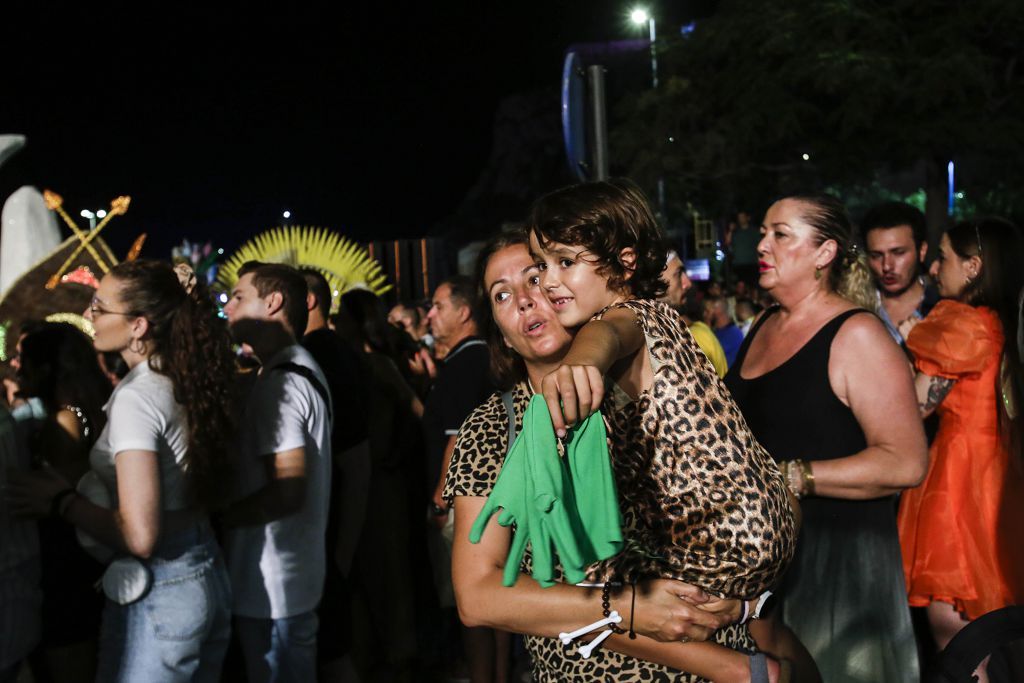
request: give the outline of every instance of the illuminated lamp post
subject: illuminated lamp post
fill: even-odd
[[[80,213],[81,216],[89,220],[90,229],[94,229],[96,226],[96,218],[103,219],[107,214],[106,210],[100,209],[95,212],[88,210],[82,210]]]
[[[657,89],[658,85],[657,60],[656,53],[656,22],[653,16],[649,14],[647,10],[642,8],[636,8],[631,11],[630,16],[631,21],[638,26],[648,25],[650,40],[650,48],[652,79],[652,88]]]
[[[630,12],[630,19],[634,24],[641,27],[646,23],[649,29],[652,82],[652,89],[658,89],[658,78],[656,48],[656,20],[645,8],[636,7]],[[659,176],[657,186],[657,197],[659,214],[662,219],[666,218],[665,201],[665,186],[663,177]]]

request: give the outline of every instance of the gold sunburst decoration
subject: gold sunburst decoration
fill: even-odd
[[[336,297],[354,288],[365,288],[379,295],[391,289],[379,263],[370,257],[365,248],[329,229],[316,227],[288,226],[274,228],[256,236],[244,244],[224,262],[219,271],[216,283],[225,291],[230,291],[238,280],[238,271],[243,264],[249,261],[284,264],[296,267],[313,267],[326,277]]]

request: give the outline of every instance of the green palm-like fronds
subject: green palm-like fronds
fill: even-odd
[[[327,228],[295,226],[273,228],[256,236],[241,246],[220,268],[216,283],[225,291],[230,291],[238,279],[238,271],[243,264],[252,260],[270,263],[281,263],[297,267],[311,267],[320,271],[327,279],[336,297],[353,288],[365,288],[379,295],[391,289],[379,263],[370,257],[366,249]]]

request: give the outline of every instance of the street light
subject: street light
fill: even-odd
[[[637,7],[630,12],[630,18],[633,23],[639,26],[648,25],[649,29],[652,78],[652,87],[657,89],[658,85],[658,81],[656,51],[656,22],[654,18],[646,9]]]
[[[89,220],[90,229],[94,229],[96,226],[96,218],[103,219],[107,214],[106,210],[100,209],[95,212],[85,209],[80,212],[80,216]]]
[[[652,89],[658,89],[658,79],[656,49],[656,23],[654,17],[645,9],[641,7],[635,7],[630,14],[630,18],[633,23],[638,26],[642,26],[646,23],[649,29],[651,66],[652,78]],[[665,198],[664,181],[663,177],[659,177],[657,186],[659,215],[665,217]]]

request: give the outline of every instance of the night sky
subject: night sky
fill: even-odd
[[[161,15],[97,14],[80,10],[55,16],[12,9],[0,48],[4,69],[0,132],[27,134],[28,145],[0,175],[0,192],[28,182],[60,192],[74,216],[83,208],[103,208],[119,193],[133,196],[131,211],[108,228],[105,236],[120,254],[140,231],[151,235],[145,255],[163,258],[182,237],[210,239],[229,250],[254,233],[279,223],[282,210],[292,210],[295,223],[331,226],[357,239],[421,235],[454,211],[479,174],[491,148],[494,110],[503,96],[558,85],[565,48],[573,43],[639,37],[627,20],[629,4],[575,0],[570,2],[462,3],[372,4],[338,3],[323,11],[215,10],[186,14],[177,6],[163,3]],[[671,31],[708,3],[674,3],[660,9],[659,31]]]

